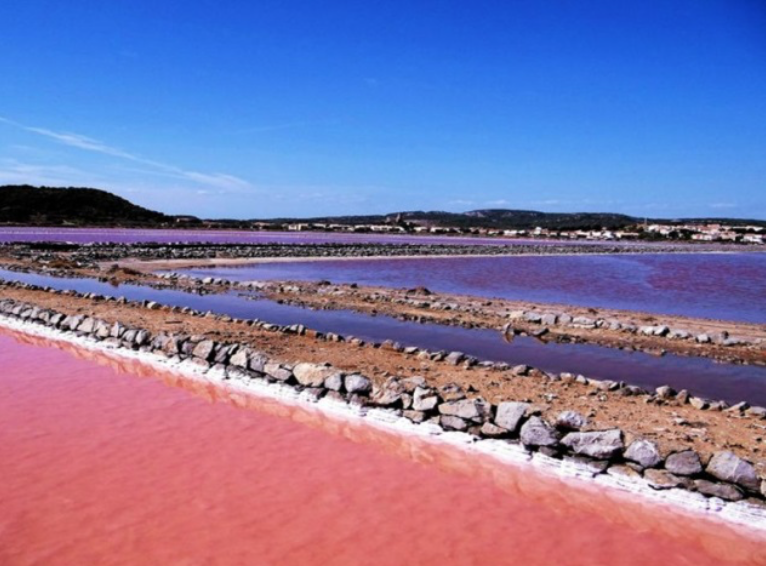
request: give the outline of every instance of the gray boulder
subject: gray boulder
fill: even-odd
[[[542,316],[538,313],[530,311],[525,313],[524,313],[523,317],[525,321],[533,323],[540,323],[542,319]]]
[[[344,377],[344,383],[346,390],[349,394],[368,394],[372,389],[372,382],[366,377],[359,374],[354,374]]]
[[[672,398],[676,396],[676,391],[669,386],[665,385],[656,388],[655,393],[657,398],[667,400]]]
[[[232,365],[241,368],[247,368],[249,363],[250,350],[247,348],[241,348],[233,354],[228,362]]]
[[[547,325],[556,325],[558,321],[558,317],[556,314],[548,313],[549,314],[544,314],[541,318],[541,323]]]
[[[269,363],[269,359],[263,354],[259,352],[251,352],[249,357],[248,366],[250,370],[261,373],[264,373],[265,369],[265,366]]]
[[[540,447],[547,446],[555,446],[558,442],[558,435],[554,428],[549,425],[541,418],[537,416],[532,416],[521,428],[520,437],[523,444],[529,446],[536,446]]]
[[[328,365],[324,364],[300,363],[294,367],[292,372],[299,384],[308,387],[319,387],[323,385],[325,379],[337,371]]]
[[[697,490],[701,493],[708,496],[715,497],[728,501],[740,501],[744,496],[741,490],[730,484],[723,484],[709,481],[702,479],[697,479],[694,483]]]
[[[118,322],[115,322],[112,326],[110,330],[110,336],[116,338],[121,338],[124,333],[126,329],[125,326]]]
[[[494,422],[497,426],[501,427],[512,433],[516,433],[530,403],[512,402],[503,402],[498,405]]]
[[[648,482],[651,487],[659,490],[675,488],[683,485],[683,481],[678,477],[664,470],[648,469],[644,473],[644,477]]]
[[[760,486],[760,482],[754,466],[750,463],[740,458],[731,452],[727,451],[715,453],[707,466],[706,471],[714,477],[722,481],[729,482],[753,491],[757,492]]]
[[[657,444],[651,441],[643,439],[639,439],[632,442],[624,454],[625,458],[638,464],[644,468],[652,468],[658,465],[662,460]]]
[[[489,411],[487,405],[483,400],[477,399],[465,399],[463,400],[439,404],[439,413],[443,415],[452,416],[456,416],[466,420],[477,422],[483,422],[487,418]]]
[[[442,415],[439,419],[441,426],[447,430],[463,431],[467,429],[467,425],[466,421],[456,416],[448,415]]]
[[[580,327],[590,328],[595,327],[595,320],[587,317],[582,316],[578,316],[573,318],[572,325]]]
[[[373,388],[371,397],[371,401],[375,404],[381,406],[391,406],[400,403],[404,389],[398,379],[394,378],[389,378],[382,386]]]
[[[556,425],[558,428],[570,430],[579,430],[588,424],[588,420],[582,415],[575,411],[564,411],[559,414],[556,419]]]
[[[122,341],[127,345],[132,345],[135,339],[137,333],[137,329],[129,329],[127,330],[126,330],[122,337]]]
[[[672,454],[665,460],[665,469],[674,474],[686,476],[700,473],[703,470],[699,455],[694,450],[686,450]]]
[[[211,340],[203,340],[196,345],[192,351],[192,356],[203,360],[208,361],[212,360],[215,347],[215,342]]]
[[[343,373],[335,373],[325,379],[324,383],[324,387],[330,390],[335,391],[340,391],[343,386]]]
[[[465,353],[454,351],[449,353],[445,359],[446,362],[452,365],[457,365],[461,363],[461,362],[465,360]]]
[[[175,335],[170,335],[163,346],[163,352],[168,356],[173,356],[179,354],[182,350],[182,345],[183,339]]]
[[[94,333],[97,338],[104,339],[110,336],[110,327],[106,322],[102,320],[98,320],[95,325]]]
[[[573,432],[568,434],[563,438],[562,443],[571,449],[577,454],[589,456],[598,459],[608,459],[619,453],[623,448],[622,431],[618,428],[605,431],[589,432]]]
[[[421,387],[417,387],[414,392],[413,397],[413,409],[417,411],[425,411],[425,412],[433,410],[437,405],[439,400],[434,391],[433,390]]]
[[[79,331],[84,333],[91,334],[95,328],[96,320],[90,317],[86,317],[82,322],[79,327]]]
[[[287,382],[293,375],[292,370],[285,366],[275,362],[265,364],[264,369],[264,373],[274,379],[278,381]]]
[[[689,397],[689,404],[695,408],[699,410],[705,410],[709,408],[711,404],[707,400],[697,397]]]

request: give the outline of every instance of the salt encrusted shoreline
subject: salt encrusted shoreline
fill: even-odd
[[[562,478],[576,478],[600,487],[638,495],[654,502],[670,504],[678,509],[720,519],[766,533],[766,508],[743,501],[727,502],[715,497],[707,498],[703,495],[678,488],[657,491],[643,478],[595,473],[590,466],[576,461],[553,458],[538,452],[531,453],[521,445],[492,439],[480,439],[465,432],[447,431],[432,422],[415,423],[391,410],[366,407],[325,396],[318,399],[311,389],[300,390],[284,383],[255,378],[235,379],[224,369],[200,365],[189,358],[185,360],[172,359],[150,352],[133,350],[117,342],[104,342],[90,336],[2,315],[0,325],[10,330],[46,339],[63,341],[79,347],[139,361],[161,369],[170,370],[190,379],[203,381],[243,393],[274,399],[292,405],[313,406],[334,417],[363,422],[390,431],[446,443],[464,450],[490,456],[501,462],[517,466],[531,464],[536,470]]]

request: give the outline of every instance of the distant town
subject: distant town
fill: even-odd
[[[404,222],[400,220],[387,223],[371,224],[350,224],[311,222],[300,222],[286,223],[260,221],[251,223],[249,228],[259,230],[282,230],[298,232],[323,232],[460,235],[491,237],[607,241],[650,240],[666,240],[760,244],[766,243],[766,227],[754,225],[726,225],[719,223],[691,224],[641,224],[625,229],[572,229],[574,230],[544,228],[539,226],[528,229],[499,229],[483,227],[462,227],[431,225],[418,225],[412,222]],[[219,221],[201,221],[208,228],[221,228],[226,227]]]

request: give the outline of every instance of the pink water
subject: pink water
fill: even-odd
[[[438,257],[426,259],[362,259],[314,262],[302,261],[267,263],[241,267],[187,270],[191,274],[206,276],[210,275],[236,279],[295,279],[312,280],[327,279],[334,282],[349,282],[402,288],[423,285],[437,291],[519,300],[572,304],[762,323],[766,321],[766,253],[692,254],[671,254],[486,257]]]
[[[636,565],[657,562],[675,565],[766,564],[766,541],[744,530],[655,507],[626,496],[540,476],[527,467],[515,468],[447,446],[388,433],[363,424],[336,420],[321,413],[231,392],[116,359],[0,332],[0,517],[0,565],[53,564],[489,564]]]
[[[164,243],[235,243],[250,244],[283,243],[310,244],[319,243],[335,243],[448,244],[497,245],[511,245],[517,243],[533,243],[543,245],[561,244],[565,245],[571,242],[497,238],[465,237],[420,235],[321,233],[317,232],[284,232],[274,231],[262,232],[227,230],[172,230],[150,229],[82,228],[0,227],[0,242],[39,242],[112,243],[145,243],[149,242]],[[572,242],[582,245],[584,242]],[[592,242],[595,246],[600,243]]]

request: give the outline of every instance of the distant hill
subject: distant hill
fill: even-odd
[[[182,227],[236,229],[251,229],[254,222],[264,222],[274,229],[297,223],[315,223],[348,225],[396,223],[409,226],[437,226],[464,229],[476,228],[513,229],[531,229],[538,227],[554,230],[620,229],[648,222],[657,224],[717,222],[726,225],[741,225],[746,224],[766,227],[766,220],[754,220],[710,218],[676,219],[647,219],[612,213],[550,213],[526,210],[484,209],[458,213],[439,211],[407,211],[382,215],[331,216],[308,218],[277,218],[258,220],[243,220],[223,219],[202,221],[194,216],[171,216],[143,208],[106,191],[90,188],[65,188],[35,187],[27,185],[0,186],[0,224],[46,226]]]
[[[537,211],[498,209],[482,209],[459,213],[436,211],[408,211],[383,215],[355,216],[340,216],[305,218],[281,218],[266,220],[266,222],[286,224],[296,223],[355,224],[379,224],[399,221],[416,225],[464,228],[527,229],[538,227],[556,230],[620,229],[641,224],[647,221],[654,224],[719,222],[726,225],[738,225],[747,224],[761,226],[766,226],[766,221],[758,220],[699,218],[681,219],[644,219],[616,213],[549,213]]]
[[[636,224],[640,220],[626,215],[605,213],[548,213],[533,211],[492,209],[456,213],[437,211],[408,211],[383,215],[326,217],[304,219],[286,218],[273,219],[267,221],[285,224],[292,223],[369,224],[393,223],[398,219],[402,222],[418,225],[464,228],[527,229],[538,227],[561,230],[568,229],[599,229],[604,228],[615,229]]]
[[[548,213],[536,211],[497,209],[483,209],[460,213],[434,212],[418,212],[404,213],[402,217],[408,221],[431,223],[439,223],[446,226],[461,227],[479,226],[500,229],[530,229],[538,226],[543,228],[560,230],[575,229],[581,229],[585,230],[606,228],[611,229],[621,228],[636,224],[640,220],[626,215],[609,213]]]
[[[27,185],[0,185],[0,224],[12,224],[56,226],[91,226],[98,225],[121,226],[157,226],[174,222],[173,217],[135,205],[127,200],[102,190],[89,188],[65,188],[35,187]]]

